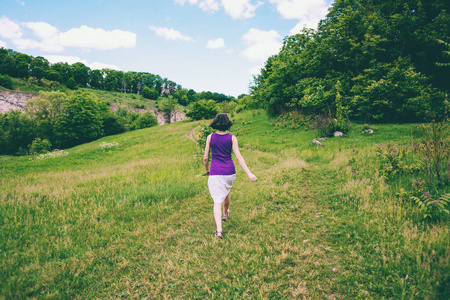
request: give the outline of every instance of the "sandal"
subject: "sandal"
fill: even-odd
[[[223,232],[221,231],[216,231],[215,233],[215,237],[222,239],[223,237]]]
[[[227,214],[225,215],[223,215],[222,220],[223,221],[227,221],[231,213],[230,210],[227,210]]]

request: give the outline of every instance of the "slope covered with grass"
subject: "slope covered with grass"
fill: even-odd
[[[449,291],[449,235],[448,218],[437,222],[423,222],[412,206],[401,202],[375,171],[374,144],[392,140],[408,144],[409,125],[379,125],[372,136],[362,136],[357,125],[347,138],[327,140],[324,148],[312,147],[311,142],[315,135],[313,131],[285,129],[272,126],[265,113],[247,112],[235,116],[231,132],[238,137],[242,153],[258,182],[252,184],[239,168],[232,194],[231,218],[224,226],[225,238],[219,241],[212,236],[215,228],[210,200],[202,167],[196,156],[196,147],[188,133],[199,126],[199,122],[181,122],[108,137],[67,150],[68,155],[37,160],[21,157],[0,157],[0,296],[7,298],[146,298],[252,298],[256,299],[309,298],[318,299],[443,298]]]

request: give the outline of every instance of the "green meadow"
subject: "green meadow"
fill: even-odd
[[[231,198],[231,217],[224,225],[224,240],[215,239],[212,205],[197,148],[188,135],[198,136],[202,122],[182,122],[139,130],[108,137],[49,155],[37,157],[0,156],[0,299],[226,299],[446,299],[450,293],[450,236],[448,215],[437,219],[424,219],[417,205],[398,196],[398,191],[405,184],[401,179],[389,184],[380,172],[375,145],[392,141],[400,145],[411,144],[411,125],[373,125],[374,135],[361,135],[362,125],[354,124],[347,137],[324,140],[325,147],[314,147],[311,142],[317,135],[312,129],[292,129],[275,126],[263,111],[247,111],[234,116],[231,132],[237,136],[244,158],[259,181],[252,183],[239,167]]]

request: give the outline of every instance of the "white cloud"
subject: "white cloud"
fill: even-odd
[[[244,55],[251,61],[264,61],[272,55],[277,54],[280,50],[282,46],[282,36],[274,30],[266,31],[251,28],[242,38],[248,46],[244,51]]]
[[[92,70],[97,69],[101,70],[102,69],[108,69],[121,70],[117,66],[109,64],[99,63],[101,62],[88,63],[87,60],[82,59],[78,57],[70,56],[48,55],[44,57],[52,64],[60,62],[64,63],[73,64],[79,62],[80,62],[87,66]]]
[[[73,28],[65,32],[60,32],[56,27],[44,22],[28,22],[22,23],[23,27],[31,29],[33,33],[39,40],[27,39],[22,39],[22,28],[17,24],[5,17],[0,18],[0,36],[6,38],[11,39],[12,43],[17,46],[19,50],[32,49],[38,48],[47,52],[61,52],[67,47],[82,48],[86,50],[93,49],[104,50],[108,50],[120,48],[132,48],[136,46],[136,34],[128,31],[116,30],[109,31],[99,28],[95,29],[84,25],[79,28]]]
[[[7,46],[6,42],[0,40],[0,48],[3,48],[1,47],[6,48],[7,48]]]
[[[109,31],[99,28],[95,29],[84,25],[79,28],[74,28],[62,33],[58,37],[58,39],[63,46],[84,48],[88,49],[109,50],[121,48],[132,48],[136,46],[136,34],[128,31],[116,30]]]
[[[251,0],[222,0],[222,4],[226,13],[234,19],[241,19],[254,17],[256,8],[262,4],[264,4],[263,3],[259,1],[255,4],[251,4]]]
[[[34,35],[43,39],[54,37],[58,35],[59,31],[57,28],[47,23],[43,22],[28,22],[24,23],[25,26],[32,30]]]
[[[187,2],[192,5],[197,3],[199,1],[197,0],[175,0],[175,2],[180,4],[183,5]]]
[[[304,27],[313,28],[317,28],[318,22],[325,17],[328,12],[328,6],[324,0],[269,0],[271,3],[276,5],[278,13],[285,19],[296,19],[300,22],[291,30],[291,34],[297,33]]]
[[[219,4],[217,1],[213,0],[206,0],[199,2],[199,4],[198,4],[201,9],[208,12],[213,12],[218,10],[219,8]]]
[[[20,50],[31,49],[39,48],[40,44],[40,43],[34,40],[28,39],[16,39],[12,40],[13,44]]]
[[[216,38],[218,39],[210,40],[207,43],[207,48],[211,49],[215,49],[224,48],[225,46],[225,44],[224,39],[220,38]]]
[[[16,3],[17,1],[20,5],[24,6],[25,4],[25,2],[20,0],[16,0]]]
[[[148,26],[157,35],[166,39],[167,40],[180,40],[190,42],[194,42],[194,39],[189,36],[183,36],[180,32],[176,30],[163,27]]]
[[[187,2],[191,5],[196,5],[203,10],[207,12],[214,12],[220,9],[221,5],[224,9],[226,14],[230,16],[234,19],[241,19],[250,18],[255,16],[255,11],[257,7],[263,4],[263,2],[259,1],[255,4],[251,4],[252,0],[174,0],[177,4],[185,5]]]
[[[0,20],[0,37],[1,37],[9,39],[16,39],[21,38],[22,34],[23,34],[22,30],[18,24],[12,21],[4,15]]]

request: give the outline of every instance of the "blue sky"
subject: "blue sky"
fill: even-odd
[[[110,68],[126,71],[141,71],[160,75],[197,92],[212,91],[234,96],[247,92],[252,80],[252,74],[257,74],[269,56],[278,53],[285,36],[297,33],[304,27],[315,28],[318,21],[325,16],[332,0],[135,0],[61,0],[0,0],[0,47],[8,48],[34,56],[43,56],[53,63],[60,61],[71,63],[81,61],[92,69]]]

